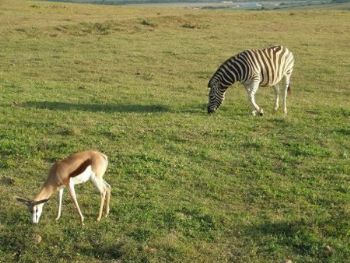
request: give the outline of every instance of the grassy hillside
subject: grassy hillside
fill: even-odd
[[[11,0],[3,0],[0,6],[0,262],[282,262],[290,258],[293,262],[350,262],[350,92],[349,88],[350,76],[349,46],[350,38],[350,15],[348,11],[332,10],[241,12],[119,7],[64,4]],[[208,80],[219,64],[232,55],[247,48],[265,47],[274,44],[283,44],[294,52],[296,59],[292,94],[289,98],[289,115],[285,118],[281,111],[273,113],[273,90],[265,87],[258,92],[257,101],[265,109],[265,116],[252,118],[243,86],[237,84],[229,90],[223,106],[212,117],[206,114]],[[37,193],[52,162],[73,152],[91,148],[98,149],[109,155],[110,165],[105,178],[112,186],[111,215],[99,223],[95,221],[99,204],[99,196],[90,184],[76,186],[78,199],[87,223],[82,228],[67,192],[65,196],[62,219],[56,224],[57,197],[53,196],[45,207],[40,225],[32,225],[27,210],[14,201],[14,196],[31,197]],[[38,235],[43,239],[40,243],[36,242]]]

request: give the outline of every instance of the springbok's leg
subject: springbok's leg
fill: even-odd
[[[107,201],[106,212],[109,211],[110,189],[109,185],[104,181],[103,176],[105,173],[107,168],[108,162],[107,160],[104,160],[104,165],[100,166],[93,172],[91,176],[91,180],[100,193],[101,197],[100,207],[99,214],[96,221],[100,221],[102,216],[104,204],[106,199],[106,194],[107,196]]]
[[[100,221],[102,216],[103,210],[103,208],[105,201],[107,191],[105,189],[101,194],[101,200],[99,214],[97,220],[98,221]]]
[[[69,192],[72,199],[77,210],[79,214],[82,225],[84,225],[84,218],[82,213],[79,207],[76,197],[75,189],[74,188],[74,184],[70,182],[69,185]]]
[[[290,79],[291,75],[289,74],[285,76],[285,87],[283,97],[283,106],[284,114],[287,115],[287,98],[288,90],[290,83]]]
[[[277,84],[274,86],[273,86],[275,93],[275,98],[274,111],[277,111],[279,107],[279,92],[280,94],[279,85]]]
[[[110,208],[109,203],[110,205],[111,190],[111,186],[105,181],[104,180],[105,187],[106,185],[107,193],[106,208],[106,212],[105,216],[106,218],[109,214]]]
[[[102,177],[97,177],[97,176],[93,174],[91,178],[93,183],[96,187],[100,193],[101,197],[100,207],[99,212],[99,214],[97,218],[97,221],[100,221],[102,216],[103,209],[106,197],[107,192],[107,188]]]
[[[263,115],[263,109],[259,107],[255,101],[255,95],[259,87],[259,85],[260,81],[255,80],[249,83],[250,84],[245,85],[245,87],[247,91],[249,99],[254,109],[252,112],[252,115],[255,116],[257,112],[259,115]]]
[[[56,218],[56,221],[59,220],[60,216],[61,218],[62,204],[62,200],[63,196],[64,188],[60,188],[59,191],[59,201],[58,214]]]

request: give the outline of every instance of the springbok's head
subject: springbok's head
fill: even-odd
[[[219,80],[215,79],[211,79],[208,84],[209,92],[209,97],[207,109],[208,110],[208,114],[213,113],[214,113],[221,104],[224,99],[225,95],[226,88],[223,88]]]
[[[20,202],[24,204],[28,207],[28,209],[32,216],[32,222],[36,224],[39,223],[40,217],[42,213],[43,205],[50,199],[45,199],[37,201],[35,201],[18,197],[15,199]]]

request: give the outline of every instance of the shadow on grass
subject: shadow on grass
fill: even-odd
[[[331,251],[325,250],[326,241],[322,237],[315,229],[320,228],[320,226],[315,222],[296,221],[294,222],[281,221],[279,222],[267,222],[251,227],[251,226],[247,228],[245,233],[257,241],[258,243],[265,244],[266,250],[271,252],[278,251],[278,247],[289,247],[296,253],[302,256],[318,258],[321,262],[331,256]],[[330,222],[322,222],[322,224],[330,224]]]
[[[207,114],[206,104],[200,104],[196,105],[183,105],[182,107],[175,110],[174,111],[174,112],[184,114],[195,114],[202,115],[203,113]]]
[[[180,113],[202,115],[208,115],[207,113],[206,104],[194,105],[188,106],[177,109],[171,109],[169,106],[157,104],[150,105],[134,104],[85,104],[62,102],[38,101],[27,101],[20,106],[28,108],[42,109],[64,111],[75,111],[104,112],[137,113],[163,113],[167,112],[172,113]]]
[[[342,135],[346,136],[350,136],[350,129],[344,128],[338,128],[340,129],[335,129],[334,131],[339,134]]]
[[[249,118],[250,114],[249,111],[245,108],[233,108],[229,105],[228,107],[224,105],[217,109],[214,113],[208,114],[207,109],[208,104],[206,103],[197,103],[199,104],[191,105],[187,105],[183,106],[177,110],[173,111],[179,113],[192,114],[210,116],[225,115],[229,115],[232,117],[244,117],[248,116]]]
[[[70,111],[74,110],[96,112],[111,112],[132,113],[141,113],[164,112],[169,112],[169,107],[162,105],[151,105],[129,104],[83,104],[63,102],[36,101],[30,101],[23,104],[23,107],[33,108],[40,109],[57,110],[64,111]]]
[[[117,243],[115,244],[108,244],[110,245],[102,244],[97,246],[86,248],[80,248],[79,251],[81,254],[101,260],[108,260],[106,261],[113,260],[117,260],[121,258],[122,258],[123,254],[123,244],[121,243]]]

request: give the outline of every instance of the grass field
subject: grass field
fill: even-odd
[[[13,0],[2,0],[0,7],[0,262],[283,262],[289,259],[295,262],[350,262],[350,256],[350,35],[350,12],[345,10],[321,9],[252,12],[208,11],[177,8],[146,8],[63,4]],[[258,90],[257,101],[265,110],[264,117],[252,117],[244,87],[237,84],[229,90],[224,103],[215,115],[207,116],[207,82],[218,66],[231,55],[248,48],[266,47],[273,44],[284,44],[294,53],[296,61],[292,84],[292,94],[288,99],[288,116],[284,117],[282,111],[273,114],[273,89],[265,88]],[[91,148],[98,149],[109,156],[110,165],[105,177],[112,186],[111,215],[99,223],[95,222],[99,205],[99,196],[90,183],[77,187],[78,200],[85,216],[85,226],[80,226],[78,216],[66,192],[62,217],[56,224],[57,200],[56,194],[46,206],[39,225],[33,225],[25,207],[15,201],[14,196],[34,197],[47,175],[47,170],[54,161],[74,152]],[[38,235],[42,237],[41,243],[34,242]]]

